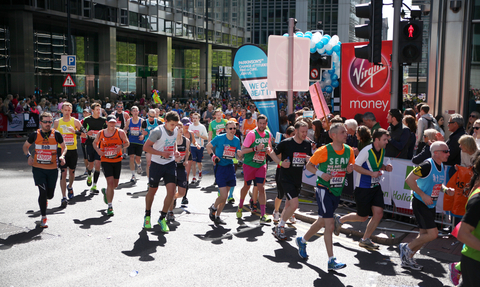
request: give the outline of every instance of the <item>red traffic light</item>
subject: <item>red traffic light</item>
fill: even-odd
[[[422,32],[422,31],[416,23],[413,23],[411,22],[404,26],[403,33],[404,37],[412,40],[417,38]]]

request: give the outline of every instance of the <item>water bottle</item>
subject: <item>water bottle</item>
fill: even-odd
[[[283,161],[286,162],[290,162],[289,157],[288,157]]]

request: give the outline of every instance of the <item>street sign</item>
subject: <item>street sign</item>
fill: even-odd
[[[311,69],[310,74],[310,78],[313,79],[318,79],[319,73],[319,71],[318,70],[314,68],[315,69]]]
[[[229,67],[225,66],[224,69],[224,76],[227,77],[231,77],[232,75],[232,67]]]
[[[76,87],[76,85],[73,80],[71,76],[69,75],[71,74],[68,74],[63,84],[63,87]]]
[[[76,73],[76,56],[74,55],[61,55],[61,71],[64,73]]]
[[[110,91],[113,93],[118,94],[119,94],[120,90],[120,88],[113,86],[112,86]]]
[[[288,67],[288,46],[289,37],[271,35],[268,40],[268,77],[268,90],[273,91],[288,91],[288,76],[289,72]],[[293,77],[293,91],[309,91],[310,53],[310,39],[295,37],[294,42]]]
[[[404,84],[403,87],[403,93],[404,95],[409,94],[410,86],[409,84]]]

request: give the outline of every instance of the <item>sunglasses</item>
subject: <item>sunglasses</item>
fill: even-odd
[[[480,129],[480,127],[474,127],[472,128],[476,130]]]
[[[471,118],[477,118],[477,116],[473,115],[468,116]]]
[[[448,149],[446,150],[438,150],[434,152],[437,152],[450,153],[450,150]]]
[[[43,123],[47,124],[51,124],[54,122],[52,121],[40,121]]]
[[[226,128],[229,130],[236,130],[236,128],[234,127],[232,128]]]

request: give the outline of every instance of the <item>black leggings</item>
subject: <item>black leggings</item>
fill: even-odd
[[[47,187],[45,190],[45,185],[38,185],[39,191],[39,196],[38,201],[40,208],[41,214],[42,216],[46,216],[47,204],[47,199],[49,200],[53,198],[54,197],[54,193],[55,187]]]
[[[45,169],[34,167],[33,166],[32,171],[33,175],[36,186],[38,186],[39,190],[39,196],[38,201],[41,213],[42,216],[46,216],[47,203],[47,199],[51,199],[54,197],[54,193],[58,176],[58,169]]]

